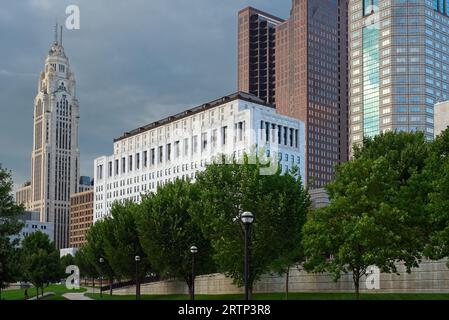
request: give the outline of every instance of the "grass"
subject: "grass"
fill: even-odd
[[[361,294],[361,300],[449,300],[449,294],[435,294],[429,293],[407,294],[397,293],[388,294],[369,293],[365,294]],[[355,295],[352,293],[289,293],[289,300],[355,300]],[[230,295],[196,295],[196,300],[243,300],[243,295],[235,294]],[[190,296],[184,295],[142,295],[141,300],[188,300]],[[87,293],[86,295],[96,300],[135,300],[135,295],[128,295],[122,296],[116,295],[110,296],[109,294],[103,293],[103,298],[100,298],[100,294]],[[253,294],[253,300],[285,300],[285,293],[267,293],[265,294]]]
[[[54,295],[48,297],[44,297],[43,300],[65,300],[63,294],[71,292],[84,292],[87,290],[82,288],[78,290],[69,290],[63,285],[51,285],[44,288],[44,293],[53,291]],[[25,289],[16,289],[12,290],[2,290],[2,299],[9,300],[24,300]],[[36,297],[36,288],[32,287],[33,288],[28,288],[28,294],[29,298]]]

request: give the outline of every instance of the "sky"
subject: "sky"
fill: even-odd
[[[33,102],[37,92],[38,77],[44,66],[44,60],[54,38],[54,26],[57,21],[65,25],[67,6],[74,4],[80,8],[80,30],[63,30],[63,44],[77,81],[77,95],[80,105],[79,145],[81,157],[81,175],[92,176],[94,159],[100,156],[113,154],[113,139],[120,136],[125,132],[187,109],[237,91],[237,14],[240,9],[251,6],[284,18],[289,16],[291,0],[126,0],[22,0],[16,1],[0,0],[0,165],[12,171],[16,188],[30,178],[33,131]]]

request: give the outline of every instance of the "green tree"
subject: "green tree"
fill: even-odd
[[[201,226],[204,235],[211,240],[214,251],[213,257],[220,271],[233,279],[235,284],[243,286],[244,258],[244,229],[240,221],[235,219],[244,211],[251,211],[255,216],[251,235],[252,239],[251,259],[249,279],[251,292],[254,283],[262,274],[273,271],[288,272],[289,267],[299,260],[301,251],[300,244],[302,226],[305,221],[307,209],[310,203],[309,198],[301,183],[300,177],[296,173],[292,174],[281,175],[280,170],[270,175],[261,174],[263,166],[257,158],[245,156],[241,164],[234,161],[220,161],[227,164],[213,164],[208,166],[204,172],[198,174],[196,185],[200,193],[200,201],[195,202],[194,210],[196,219]]]
[[[98,273],[94,265],[90,263],[89,258],[88,260],[87,247],[83,246],[76,252],[75,257],[75,265],[77,265],[80,270],[80,276],[86,280],[87,282],[87,279],[94,279],[98,277]],[[93,282],[93,287],[94,285],[94,280]]]
[[[149,260],[142,248],[137,230],[137,218],[139,205],[129,200],[124,203],[115,202],[112,207],[111,212],[111,216],[105,219],[105,223],[109,225],[111,230],[110,237],[105,237],[104,245],[105,255],[116,275],[128,279],[135,279],[137,273],[139,280],[143,279],[151,269]],[[135,256],[140,256],[140,261],[136,267]],[[140,294],[140,281],[137,281],[137,293]]]
[[[359,298],[360,280],[369,266],[376,265],[384,272],[397,272],[395,262],[403,261],[408,272],[419,264],[425,242],[426,216],[422,211],[426,204],[426,189],[418,185],[428,156],[428,146],[422,133],[411,134],[407,133],[386,133],[371,139],[365,139],[363,147],[355,149],[355,156],[353,160],[338,166],[335,180],[326,187],[331,201],[329,207],[311,211],[304,229],[303,244],[307,258],[305,265],[306,270],[314,272],[330,272],[337,281],[343,273],[351,272],[357,298]],[[410,207],[410,199],[414,199],[414,205]]]
[[[105,250],[106,246],[106,238],[113,238],[111,224],[106,220],[100,220],[95,223],[89,230],[86,237],[87,238],[86,253],[87,258],[90,264],[94,267],[98,274],[101,278],[106,277],[109,281],[110,295],[112,295],[113,288],[112,287],[114,279],[116,275],[109,260],[107,259]],[[102,263],[100,263],[100,259],[104,259]]]
[[[204,238],[199,227],[192,218],[190,211],[193,204],[199,200],[195,187],[187,181],[178,180],[173,183],[169,183],[159,188],[156,194],[150,194],[144,197],[140,206],[141,212],[138,228],[143,249],[148,257],[150,257],[152,265],[159,274],[165,277],[176,277],[184,280],[188,286],[190,294],[192,290],[191,285],[192,280],[191,271],[192,255],[189,248],[194,245],[198,247],[198,252],[196,256],[196,274],[203,274],[215,271],[211,256],[211,247],[209,242]]]
[[[427,163],[426,169],[421,181],[430,183],[432,188],[431,192],[429,192],[429,202],[426,210],[429,216],[429,226],[432,227],[428,229],[429,239],[425,252],[428,257],[438,260],[449,256],[449,156],[449,128],[442,133],[437,137],[432,145],[431,154]]]
[[[24,280],[28,281],[34,285],[37,291],[37,296],[39,296],[39,288],[43,296],[44,290],[44,286],[48,286],[49,284],[60,280],[61,273],[61,269],[59,253],[47,235],[39,231],[37,231],[29,235],[23,239],[22,243],[21,262]]]
[[[13,183],[10,172],[2,168],[0,163],[0,301],[2,297],[2,289],[15,280],[17,276],[17,261],[18,253],[16,248],[17,242],[17,237],[15,240],[11,238],[19,233],[23,225],[18,219],[19,214],[23,213],[23,208],[15,203],[12,193]]]

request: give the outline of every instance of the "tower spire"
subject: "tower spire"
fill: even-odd
[[[61,24],[60,29],[60,40],[59,45],[62,46],[62,39],[63,31],[63,27]]]
[[[56,19],[56,23],[54,29],[54,43],[56,44],[58,41],[58,23]]]

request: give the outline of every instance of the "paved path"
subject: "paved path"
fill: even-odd
[[[43,295],[43,297],[45,297],[55,295],[55,293],[51,292],[45,292]],[[27,300],[37,300],[37,297],[33,297],[29,299]],[[42,296],[40,295],[39,294],[39,299],[42,299]]]
[[[63,297],[69,300],[93,300],[93,299],[84,295],[85,293],[83,292],[81,293],[69,293],[63,294]]]

